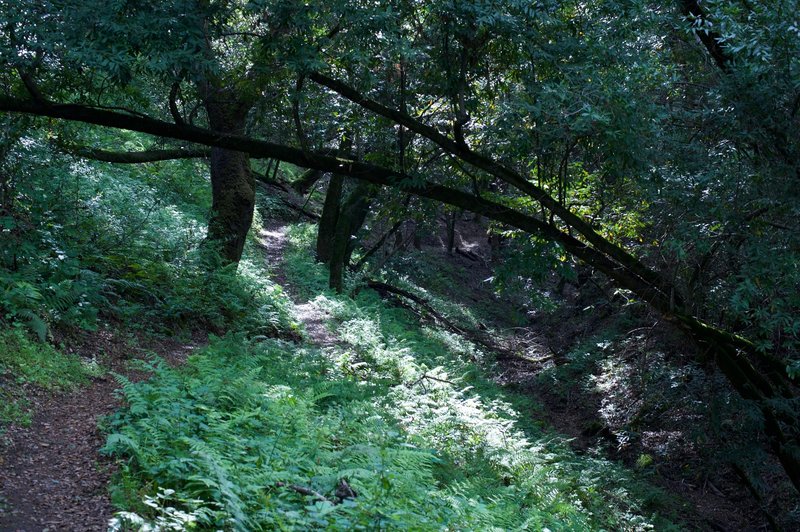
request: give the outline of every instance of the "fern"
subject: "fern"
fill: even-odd
[[[221,500],[225,510],[232,518],[233,529],[239,531],[252,530],[253,522],[246,514],[246,507],[237,494],[237,487],[228,477],[228,468],[216,454],[215,450],[211,449],[201,441],[196,439],[189,439],[187,442],[194,455],[198,456],[204,468],[203,474],[195,475],[189,478],[189,482],[197,482],[213,489],[212,499]]]
[[[41,341],[45,341],[50,328],[41,313],[44,297],[41,291],[31,283],[6,276],[0,278],[0,282],[4,283],[2,303],[6,313],[6,318],[12,321],[19,321],[35,332]]]
[[[42,342],[46,341],[49,331],[49,327],[46,321],[32,310],[24,308],[21,308],[14,311],[10,312],[10,317],[15,320],[21,321],[26,326],[37,335],[38,339]]]

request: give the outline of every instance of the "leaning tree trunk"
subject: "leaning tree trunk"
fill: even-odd
[[[212,191],[212,214],[209,221],[207,241],[217,249],[225,262],[237,263],[241,258],[246,238],[252,223],[255,204],[255,179],[250,170],[249,157],[247,153],[212,147],[210,161]],[[237,100],[235,96],[228,91],[214,88],[206,95],[205,104],[211,129],[228,134],[244,135],[247,115],[251,104]]]
[[[651,270],[623,249],[594,231],[589,224],[568,211],[532,184],[519,178],[509,169],[475,153],[452,148],[453,153],[526,191],[530,188],[532,197],[547,203],[547,208],[560,211],[559,216],[587,239],[588,243],[539,219],[483,198],[474,197],[462,191],[427,182],[402,186],[406,192],[486,216],[496,221],[559,243],[566,251],[614,280],[617,286],[631,291],[668,319],[681,325],[699,345],[716,355],[717,363],[740,396],[754,402],[764,414],[766,432],[787,473],[796,487],[800,491],[800,415],[795,407],[799,395],[794,382],[786,373],[785,366],[772,352],[762,352],[745,339],[730,332],[704,323],[683,306],[682,300],[658,272]],[[397,171],[351,160],[345,166],[340,159],[200,129],[78,105],[41,104],[0,97],[0,110],[70,120],[164,136],[214,146],[226,146],[230,149],[246,149],[251,153],[326,171],[340,171],[354,178],[380,186],[398,187],[398,177],[406,177]],[[422,128],[445,149],[451,149],[448,139],[438,139],[437,134]],[[761,372],[753,363],[767,370]],[[406,116],[404,123],[412,123]],[[769,379],[765,386],[764,375]]]

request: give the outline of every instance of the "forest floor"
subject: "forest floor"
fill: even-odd
[[[329,347],[339,343],[338,339],[330,330],[327,325],[329,318],[326,312],[310,301],[295,293],[289,283],[283,267],[284,263],[284,256],[287,245],[287,236],[288,226],[280,221],[268,221],[259,234],[262,241],[267,263],[274,281],[285,289],[293,303],[293,312],[295,320],[301,324],[309,342],[321,348]]]
[[[13,532],[66,531],[105,531],[114,512],[109,493],[109,482],[114,470],[112,461],[99,453],[105,439],[98,426],[101,419],[122,406],[115,392],[119,385],[112,374],[117,373],[135,381],[147,378],[145,373],[133,368],[131,362],[154,353],[172,365],[180,365],[195,348],[205,343],[206,339],[198,334],[188,342],[180,342],[174,339],[124,336],[109,329],[102,329],[69,341],[79,355],[88,358],[96,358],[107,371],[88,385],[66,393],[50,393],[32,388],[28,390],[28,398],[35,413],[29,427],[13,426],[1,436],[0,449],[0,530]]]
[[[188,342],[167,339],[137,338],[134,342],[106,328],[67,343],[80,355],[99,358],[107,373],[74,392],[53,394],[31,389],[31,401],[35,414],[29,427],[13,427],[3,435],[0,445],[0,530],[16,531],[65,530],[105,530],[114,510],[107,489],[114,469],[112,461],[98,453],[105,440],[97,423],[121,405],[115,392],[119,385],[110,374],[119,373],[132,380],[148,378],[144,372],[132,368],[131,362],[154,352],[172,365],[180,365],[192,351],[206,342],[204,335],[197,334]],[[690,525],[702,529],[731,530],[761,530],[757,504],[741,498],[740,489],[725,485],[718,487],[711,483],[693,485],[667,474],[658,484],[690,502],[692,516],[684,516]],[[601,436],[587,436],[585,428],[596,418],[596,404],[587,404],[577,409],[575,402],[542,389],[534,378],[539,368],[535,361],[510,359],[501,361],[496,370],[496,382],[530,395],[545,406],[546,420],[554,429],[572,440],[579,452],[587,449]],[[259,235],[274,281],[283,287],[293,302],[294,319],[301,324],[307,342],[323,349],[339,346],[341,342],[328,326],[331,317],[318,305],[301,296],[291,285],[284,270],[288,224],[279,220],[267,221]],[[453,290],[468,299],[491,297],[490,292],[482,293],[479,284],[489,271],[481,262],[455,256],[470,273]],[[498,316],[511,313],[511,307],[499,303],[493,306]],[[552,356],[540,345],[539,360]],[[503,324],[510,330],[515,328],[507,322]]]
[[[577,327],[566,324],[541,323],[538,327],[556,330],[555,334],[535,334],[536,326],[515,327],[513,315],[515,311],[514,304],[497,296],[484,282],[493,273],[485,260],[475,258],[488,254],[480,240],[483,233],[467,226],[462,228],[457,240],[462,248],[473,253],[445,255],[438,242],[430,242],[422,248],[439,256],[433,261],[446,261],[457,266],[449,274],[446,293],[440,295],[452,302],[468,306],[482,302],[487,308],[486,323],[492,332],[505,331],[503,338],[497,336],[498,346],[525,356],[500,356],[494,369],[494,382],[533,398],[545,408],[530,415],[539,416],[558,433],[566,437],[577,452],[584,453],[603,447],[604,454],[631,467],[640,449],[629,449],[625,452],[619,452],[607,429],[597,432],[586,427],[603,426],[598,414],[601,398],[587,393],[578,398],[556,393],[544,386],[537,377],[544,367],[552,364],[553,358],[563,358],[563,353],[578,337],[586,335],[588,330],[602,327],[597,320],[586,320]],[[652,479],[655,484],[683,501],[685,525],[700,530],[741,531],[770,529],[757,503],[740,483],[732,480],[688,479],[678,462],[660,467],[660,473]],[[295,317],[302,324],[308,341],[323,348],[341,344],[328,325],[332,318],[319,306],[297,294],[284,270],[284,264],[289,226],[282,220],[267,220],[261,236],[273,278],[283,287],[294,303]]]
[[[447,255],[442,237],[447,229],[441,224],[440,237],[431,239],[422,246],[423,260],[432,264],[434,273],[420,285],[438,296],[467,308],[483,307],[485,323],[498,345],[518,356],[498,356],[493,380],[504,387],[535,399],[542,408],[531,414],[544,421],[559,434],[567,438],[577,453],[599,453],[632,469],[637,469],[637,458],[643,455],[658,457],[649,481],[681,499],[683,506],[679,512],[686,526],[700,530],[739,531],[770,530],[772,526],[766,505],[755,498],[729,466],[720,467],[711,475],[697,476],[686,464],[702,461],[700,454],[690,445],[679,445],[666,441],[675,435],[668,422],[654,424],[647,438],[634,445],[623,445],[600,415],[604,401],[614,406],[607,397],[573,383],[566,394],[541,376],[559,365],[566,365],[569,353],[579,341],[611,329],[616,316],[611,309],[580,311],[589,304],[571,287],[567,286],[567,303],[561,312],[548,317],[529,314],[517,327],[520,311],[508,298],[498,297],[486,280],[494,274],[488,263],[490,253],[484,227],[467,222],[460,225],[456,235],[456,252]],[[640,349],[662,349],[679,353],[687,348],[683,338],[657,321],[641,339]],[[620,396],[617,401],[635,403],[638,398]],[[792,505],[791,494],[775,509]],[[688,432],[692,428],[679,421],[680,429]],[[663,418],[668,419],[671,413],[666,411]],[[669,446],[669,454],[661,452]]]
[[[107,371],[87,386],[65,393],[53,393],[31,387],[26,390],[34,414],[29,427],[12,426],[0,439],[0,530],[13,532],[56,531],[105,531],[114,512],[108,489],[114,468],[111,460],[99,453],[105,439],[97,423],[122,405],[115,391],[120,387],[112,374],[117,373],[133,381],[148,378],[145,373],[133,368],[131,362],[156,354],[173,366],[180,365],[192,351],[206,342],[206,338],[198,332],[188,343],[169,338],[138,338],[134,341],[109,329],[102,329],[69,341],[77,354],[88,359],[96,358]],[[280,223],[272,223],[261,232],[266,256],[276,282],[286,287],[294,303],[294,318],[303,325],[307,341],[321,348],[336,345],[339,341],[326,325],[329,316],[315,304],[293,295],[282,269],[287,227]]]

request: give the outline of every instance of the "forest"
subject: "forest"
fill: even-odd
[[[320,530],[647,530],[800,530],[800,2],[796,0],[582,0],[0,0],[0,531]]]

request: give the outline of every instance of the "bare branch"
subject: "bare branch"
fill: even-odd
[[[294,484],[289,484],[282,482],[278,482],[274,485],[277,487],[285,487],[300,494],[307,496],[313,497],[321,502],[325,502],[330,504],[335,505],[336,503],[318,492],[306,487],[301,486]]]

